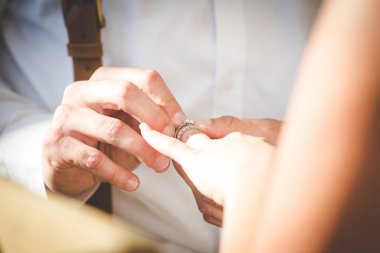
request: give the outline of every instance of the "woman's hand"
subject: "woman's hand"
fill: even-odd
[[[150,128],[147,124],[143,123],[140,127],[142,135],[147,142],[158,151],[163,154],[170,157],[181,165],[183,171],[179,171],[180,174],[187,176],[200,192],[220,205],[224,204],[226,196],[234,190],[245,177],[255,175],[259,175],[262,170],[266,169],[271,157],[273,150],[273,146],[259,138],[235,132],[227,135],[224,138],[211,140],[207,135],[198,132],[188,138],[186,143],[171,137],[166,136]]]

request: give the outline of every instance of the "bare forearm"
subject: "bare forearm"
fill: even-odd
[[[326,2],[318,21],[300,71],[296,92],[293,97],[281,138],[275,168],[276,173],[271,194],[259,238],[256,245],[257,252],[319,252],[325,247],[332,232],[354,186],[358,174],[363,167],[365,157],[373,130],[379,96],[380,34],[378,27],[379,21],[380,2],[375,0],[360,1],[356,0],[347,1],[335,0]]]

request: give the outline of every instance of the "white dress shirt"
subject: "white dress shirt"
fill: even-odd
[[[103,2],[107,25],[102,31],[104,50],[104,61],[106,65],[150,68],[158,70],[190,119],[204,119],[225,115],[231,115],[255,118],[282,118],[284,114],[302,52],[319,5],[319,0],[213,0],[172,1],[168,0],[107,0]],[[64,88],[73,80],[72,63],[66,52],[67,37],[58,0],[0,0],[1,33],[0,48],[0,174],[24,185],[36,193],[45,195],[41,169],[41,145],[43,137],[55,108],[60,104]],[[163,245],[166,252],[217,252],[219,230],[204,222],[190,190],[171,167],[165,174],[157,174],[142,166],[134,172],[141,178],[141,186],[135,193],[129,193],[113,187],[113,206],[115,214],[154,235]]]

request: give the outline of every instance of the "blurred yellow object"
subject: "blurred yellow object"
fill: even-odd
[[[154,242],[143,236],[136,230],[91,207],[85,207],[78,209],[77,205],[71,200],[61,196],[54,196],[48,200],[41,198],[13,183],[0,179],[0,253],[36,252],[40,253],[49,252],[60,252],[65,253],[88,252],[95,253],[100,252],[151,253],[159,252]]]

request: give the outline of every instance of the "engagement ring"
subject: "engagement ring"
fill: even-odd
[[[185,122],[178,126],[178,128],[176,129],[174,137],[180,140],[186,131],[193,129],[198,130],[200,129],[198,128],[193,120],[190,120],[186,119]]]

